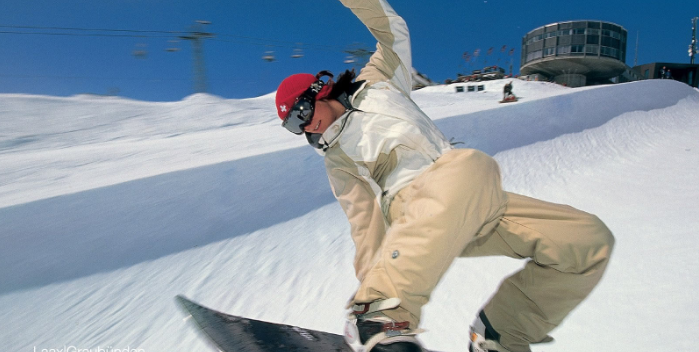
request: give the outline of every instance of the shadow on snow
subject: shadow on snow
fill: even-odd
[[[225,239],[250,233],[303,215],[334,200],[324,170],[323,158],[319,156],[308,146],[213,165],[170,173],[111,186],[0,209],[0,225],[0,293],[40,286],[113,270]]]

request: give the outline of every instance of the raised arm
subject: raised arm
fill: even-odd
[[[370,85],[382,81],[389,81],[402,91],[409,97],[412,87],[412,61],[409,31],[405,22],[385,0],[341,0],[341,2],[353,12],[371,32],[378,42],[376,51],[371,57],[369,62],[361,71],[356,80],[367,80]]]

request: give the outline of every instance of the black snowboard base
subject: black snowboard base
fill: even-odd
[[[331,333],[301,328],[294,326],[267,322],[226,314],[210,309],[192,301],[179,294],[175,300],[183,307],[209,339],[221,352],[268,352],[299,351],[322,352],[320,351],[353,352],[346,344],[343,336]]]
[[[294,326],[257,320],[226,314],[203,306],[179,294],[175,300],[192,318],[199,328],[214,345],[219,352],[276,352],[289,351],[326,352],[354,352],[346,343],[343,336],[338,334],[302,328]],[[423,350],[427,352],[438,352],[436,351]]]

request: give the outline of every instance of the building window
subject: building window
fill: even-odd
[[[557,51],[559,55],[562,54],[569,54],[571,50],[571,46],[559,46],[557,49],[559,50]]]
[[[602,30],[602,35],[610,37],[621,40],[621,35],[620,33],[609,30]]]
[[[542,50],[538,50],[533,52],[532,52],[527,55],[527,62],[541,58],[542,58]]]
[[[559,36],[570,35],[572,34],[572,30],[568,29],[569,30],[562,30],[558,31],[558,34]]]
[[[591,35],[598,35],[600,34],[600,30],[598,29],[587,28],[586,34]]]
[[[544,56],[551,56],[556,54],[556,48],[554,47],[549,47],[544,49]]]
[[[584,45],[572,45],[570,48],[571,55],[572,54],[580,54],[584,53],[585,47]]]
[[[550,32],[545,34],[545,38],[547,38],[547,39],[552,37],[556,37],[557,33],[558,32]]]
[[[590,54],[597,55],[599,54],[599,46],[595,45],[587,45],[586,44],[585,49],[586,54]]]
[[[616,58],[618,58],[618,50],[614,48],[606,47],[602,46],[604,47],[601,47],[601,55]]]
[[[647,79],[651,78],[650,77],[650,73],[649,69],[646,69],[644,72],[644,77]]]
[[[543,35],[538,35],[531,38],[527,41],[527,44],[531,44],[542,40],[544,39],[544,35],[542,34]]]
[[[572,34],[585,34],[585,28],[576,28],[571,30]]]
[[[620,40],[609,37],[602,37],[601,44],[601,45],[615,48],[619,49],[623,46],[621,46],[621,42]]]

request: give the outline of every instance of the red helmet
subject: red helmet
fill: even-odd
[[[323,76],[328,76],[332,78],[332,74],[326,71],[322,71],[315,75],[305,73],[295,74],[288,77],[282,81],[278,88],[275,99],[276,106],[279,117],[284,120],[297,100],[309,87]],[[330,79],[317,94],[314,100],[319,100],[328,96],[332,88],[333,84],[332,79]]]

